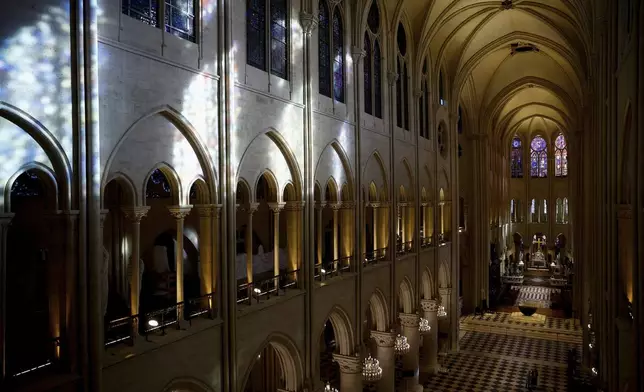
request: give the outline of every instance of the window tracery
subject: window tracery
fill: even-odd
[[[547,161],[547,144],[545,140],[542,136],[536,136],[532,139],[531,146],[531,165],[530,167],[531,177],[536,178],[543,178],[547,177],[548,164]]]
[[[247,64],[264,71],[270,69],[270,73],[288,81],[289,38],[288,25],[288,13],[287,0],[248,0],[246,11],[247,55]],[[265,44],[270,41],[270,48]]]
[[[396,82],[396,94],[397,116],[397,126],[406,130],[410,130],[409,123],[408,97],[409,93],[408,88],[408,79],[406,57],[407,52],[406,51],[406,34],[404,28],[401,23],[399,23],[397,33],[397,40],[398,54],[397,67],[398,79]]]
[[[555,162],[555,177],[566,177],[568,173],[567,148],[567,144],[564,136],[561,132],[557,137],[555,141],[555,154],[554,158]]]
[[[511,161],[510,165],[511,169],[511,178],[523,178],[523,160],[522,162],[523,154],[523,149],[521,139],[516,134],[511,143]]]
[[[341,17],[341,2],[329,2],[326,0],[319,0],[319,9],[318,37],[319,47],[319,70],[318,74],[319,80],[319,93],[330,98],[333,97],[336,101],[344,103],[344,44],[343,25]]]
[[[159,4],[159,0],[123,0],[121,11],[122,13],[149,25],[159,27],[162,20],[166,32],[181,38],[192,42],[196,42],[196,18],[195,18],[197,6],[195,0],[165,0],[164,7],[162,16]]]
[[[364,102],[365,112],[382,120],[381,81],[382,74],[381,65],[381,51],[379,43],[380,35],[380,16],[377,2],[373,0],[367,19],[367,28],[365,32],[363,45],[366,53],[364,64]]]

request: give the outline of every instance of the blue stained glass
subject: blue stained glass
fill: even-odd
[[[288,67],[288,44],[287,21],[287,9],[286,0],[273,0],[271,3],[271,37],[272,41],[271,46],[271,72],[283,79],[287,79]]]
[[[265,39],[266,25],[266,7],[265,0],[249,0],[247,3],[246,28],[247,38],[247,64],[262,70],[266,70],[266,43]]]
[[[381,53],[379,43],[377,39],[374,46],[373,59],[373,78],[374,82],[373,86],[374,92],[374,102],[375,106],[374,110],[374,114],[377,118],[382,119],[382,103],[381,96],[382,92],[381,87]]]
[[[158,24],[158,9],[159,7],[158,0],[123,0],[122,5],[122,13],[145,23],[156,27]]]
[[[339,102],[344,102],[344,69],[343,32],[342,21],[339,12],[339,8],[336,8],[333,17],[333,35],[334,57],[334,75],[333,79],[335,100]]]
[[[44,194],[42,183],[41,183],[37,173],[31,170],[27,170],[19,176],[15,180],[11,188],[11,196],[24,197],[36,197]]]
[[[328,8],[325,1],[323,0],[319,2],[319,15],[318,32],[319,36],[318,57],[319,93],[330,98],[331,94],[330,66],[329,21]]]
[[[365,112],[372,115],[372,103],[373,99],[372,94],[372,86],[371,82],[372,72],[371,66],[372,62],[371,46],[371,42],[369,38],[368,33],[365,32],[364,41],[364,49],[366,53],[364,60],[364,102]]]
[[[169,183],[167,179],[160,169],[156,169],[151,175],[148,181],[146,188],[146,198],[167,198],[171,197],[171,188]]]
[[[539,152],[545,150],[547,146],[546,142],[541,136],[538,136],[534,137],[531,143],[531,146],[532,150]]]

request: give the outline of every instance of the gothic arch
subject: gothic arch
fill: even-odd
[[[408,314],[413,313],[415,308],[414,303],[414,296],[413,287],[408,277],[404,277],[400,284],[399,289],[399,306],[403,312]]]
[[[334,330],[339,351],[339,354],[344,355],[351,355],[356,345],[355,340],[355,336],[350,319],[346,312],[340,307],[336,305],[331,310],[329,314],[325,319],[330,321]],[[324,327],[322,327],[315,336],[320,336]]]
[[[363,37],[365,33],[367,26],[368,15],[373,2],[377,3],[380,18],[379,21],[379,33],[381,37],[383,37],[381,44],[381,53],[387,53],[387,47],[389,46],[384,37],[387,37],[387,33],[389,30],[388,21],[390,20],[387,15],[389,11],[384,2],[384,0],[376,0],[368,1],[368,0],[364,3],[364,7],[361,12],[357,12],[356,15],[359,19],[355,25],[358,29],[357,34],[358,37]],[[386,65],[386,60],[382,62]]]
[[[363,172],[363,178],[365,183],[373,182],[381,188],[384,188],[385,194],[388,194],[388,187],[387,174],[384,163],[380,154],[376,149],[370,155],[365,164]],[[369,170],[371,166],[372,157],[375,161],[376,168]],[[372,170],[376,170],[380,178],[377,177],[375,172],[372,173]],[[388,196],[387,199],[380,199],[380,201],[384,201],[388,200]]]
[[[377,331],[383,332],[389,330],[389,322],[388,317],[389,313],[386,300],[384,295],[380,289],[376,289],[372,294],[369,300],[369,306],[371,313],[375,320],[375,327]]]
[[[235,191],[236,193],[236,204],[243,204],[250,203],[254,198],[251,193],[251,188],[248,182],[243,178],[238,178]],[[241,203],[238,202],[241,201]]]
[[[183,196],[183,192],[179,176],[173,168],[166,162],[162,162],[155,165],[147,174],[144,179],[142,186],[142,205],[146,205],[146,201],[147,185],[152,174],[157,169],[161,171],[167,179],[171,189],[172,200],[173,204],[177,205],[181,204],[181,201],[184,200]]]
[[[266,181],[268,187],[267,192],[267,196],[268,202],[277,202],[280,194],[279,190],[279,186],[276,178],[274,174],[270,169],[266,169],[256,177],[254,185],[251,189],[251,199],[253,202],[257,202],[257,191],[259,182],[263,176]]]
[[[279,333],[272,333],[260,346],[258,350],[253,354],[251,362],[248,366],[241,383],[239,386],[242,391],[247,382],[258,356],[269,344],[276,352],[283,370],[286,384],[284,388],[288,391],[297,391],[302,388],[304,371],[301,356],[295,343],[286,335]]]
[[[137,201],[140,200],[136,190],[137,189],[130,177],[124,173],[120,172],[115,172],[110,175],[107,179],[104,187],[102,187],[101,196],[101,207],[104,207],[105,199],[104,201],[106,190],[107,188],[112,181],[117,181],[124,191],[125,191],[127,202],[125,205],[133,206],[137,206]]]
[[[406,158],[401,159],[401,163],[405,170],[405,172],[408,182],[407,184],[401,184],[406,186],[404,187],[408,190],[408,194],[407,201],[414,201],[415,187],[413,172]]]
[[[266,136],[278,149],[288,168],[289,174],[297,195],[297,200],[301,200],[302,194],[302,175],[295,155],[283,136],[274,128],[268,128],[258,133],[249,143],[240,160],[237,169],[236,178],[243,176],[242,169],[248,153],[251,149],[256,141],[263,136]],[[277,194],[280,195],[283,190],[283,187],[279,187],[280,180],[273,172],[273,175],[278,185]],[[284,188],[288,180],[284,181]],[[268,166],[266,170],[270,170]]]
[[[440,288],[451,287],[450,282],[449,276],[450,276],[449,270],[449,266],[446,261],[441,261],[439,267],[439,281],[438,283]]]
[[[203,176],[197,175],[189,184],[188,188],[187,188],[190,193],[195,186],[196,195],[196,199],[197,203],[202,204],[211,204],[211,201],[207,185]],[[188,195],[188,199],[190,202],[190,195]]]
[[[330,177],[326,182],[324,190],[324,202],[329,203],[334,203],[339,201],[340,200],[338,187],[337,183],[333,177]],[[329,194],[328,200],[327,197],[326,191],[328,187]]]
[[[59,203],[58,198],[59,193],[57,180],[54,172],[49,167],[37,162],[32,162],[22,166],[16,173],[15,173],[10,177],[4,190],[4,204],[6,212],[11,212],[11,190],[16,180],[20,175],[29,170],[36,170],[39,178],[45,186],[48,199],[50,198],[54,201],[54,205],[48,207],[53,211],[58,210]]]
[[[194,127],[180,112],[169,105],[163,105],[154,108],[133,122],[121,137],[114,147],[107,160],[104,167],[101,182],[103,190],[107,183],[114,160],[121,148],[132,132],[136,130],[141,123],[154,116],[159,115],[171,123],[185,138],[192,149],[198,161],[210,194],[214,203],[218,203],[216,188],[217,178],[214,170],[215,166],[207,147]],[[182,190],[181,195],[190,191],[188,190]],[[141,196],[144,203],[145,196],[145,192]]]
[[[178,378],[173,380],[169,383],[163,388],[163,392],[215,392],[212,388],[205,383],[198,380],[194,378]]]
[[[421,280],[422,287],[423,293],[423,299],[433,299],[435,290],[434,289],[433,277],[430,269],[426,267],[423,272]]]
[[[351,165],[346,152],[340,143],[337,139],[333,139],[332,141],[328,143],[322,151],[317,162],[315,170],[317,180],[319,175],[323,175],[325,173],[319,173],[320,167],[321,169],[322,159],[328,149],[331,149],[339,160],[343,170],[346,183],[348,186],[349,193],[351,194],[351,201],[353,198],[353,193],[355,189],[354,177],[352,170]]]
[[[4,101],[0,101],[0,117],[4,118],[18,127],[28,134],[42,149],[50,161],[57,180],[58,192],[58,208],[68,211],[71,207],[71,185],[72,171],[71,166],[62,147],[51,132],[42,124],[27,113],[16,107]],[[0,199],[0,203],[4,204],[6,197]],[[6,211],[8,206],[3,206]],[[4,191],[6,196],[6,188]]]

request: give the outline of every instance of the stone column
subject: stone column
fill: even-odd
[[[184,289],[183,254],[184,248],[183,244],[184,222],[185,217],[190,213],[192,206],[169,206],[168,209],[170,213],[175,219],[177,224],[176,229],[177,234],[175,250],[176,289],[176,303],[178,304],[184,302]],[[184,306],[177,306],[177,322],[180,326],[182,320],[184,319]]]
[[[269,203],[269,207],[273,213],[273,229],[274,233],[273,244],[273,251],[274,253],[273,257],[274,265],[275,287],[275,291],[279,290],[279,281],[280,265],[279,250],[280,236],[279,215],[284,206],[284,203]]]
[[[377,382],[376,386],[378,392],[391,392],[395,390],[395,356],[394,345],[397,334],[393,332],[389,332],[371,331],[371,336],[374,340],[377,347],[377,351],[374,356],[379,362],[382,369],[382,376],[381,380]]]
[[[373,238],[373,243],[374,257],[375,257],[379,256],[374,252],[379,248],[379,240],[378,236],[379,234],[379,230],[378,223],[379,225],[378,215],[379,211],[378,209],[379,205],[376,203],[371,203],[373,219],[372,218]]]
[[[439,321],[439,330],[445,332],[449,332],[450,340],[453,333],[453,327],[450,322],[450,316],[452,311],[455,311],[450,307],[451,301],[451,286],[446,288],[439,288],[440,297],[441,297],[440,305],[442,305],[447,313],[448,317],[442,318]]]
[[[304,207],[304,203],[299,201],[292,201],[285,204],[286,226],[287,258],[288,272],[298,270],[301,264],[300,262],[302,242],[300,237],[301,231],[301,223],[302,211]]]
[[[202,296],[210,294],[213,292],[213,283],[212,279],[213,273],[213,237],[212,233],[213,205],[197,205],[196,207],[200,220],[199,236],[200,278],[200,293]],[[212,307],[212,301],[206,301],[208,308]]]
[[[420,342],[419,323],[419,316],[415,314],[400,313],[399,316],[402,328],[402,335],[406,337],[410,347],[409,352],[403,356],[403,372],[405,391],[422,392],[422,386],[419,385],[419,346]]]
[[[6,294],[6,282],[7,278],[6,274],[7,266],[7,237],[10,223],[15,214],[11,213],[2,213],[0,216],[0,317],[0,380],[4,380],[6,375],[6,348],[5,344],[6,338]]]
[[[380,214],[378,221],[380,225],[379,231],[380,237],[379,241],[379,245],[381,249],[385,248],[384,252],[386,253],[389,247],[390,235],[390,228],[389,230],[390,222],[390,206],[389,202],[380,202],[379,205],[378,211]]]
[[[150,209],[150,206],[139,206],[135,207],[121,207],[125,216],[132,224],[132,245],[129,270],[131,270],[130,281],[130,313],[132,317],[139,314],[140,277],[139,261],[140,259],[140,222],[147,214]],[[133,318],[132,323],[132,338],[134,339],[138,334],[139,318]]]
[[[355,202],[342,202],[341,205],[340,217],[342,229],[342,231],[340,234],[342,238],[342,249],[340,249],[340,254],[339,256],[343,258],[351,256],[353,252],[354,220],[354,214]]]
[[[423,317],[428,320],[431,330],[423,336],[422,357],[422,361],[420,365],[420,370],[425,373],[434,374],[436,373],[438,364],[437,358],[438,350],[438,319],[437,317],[438,305],[437,301],[433,299],[429,300],[421,300],[421,305],[423,313]]]
[[[221,248],[220,243],[220,237],[219,233],[221,214],[221,204],[217,205],[212,205],[212,211],[211,209],[212,217],[211,221],[212,227],[211,229],[213,245],[212,259],[211,278],[212,292],[217,292],[218,286],[217,288],[218,280],[220,275],[219,270],[220,262],[220,252]],[[212,306],[213,312],[217,306],[215,297],[213,298]],[[221,298],[221,294],[216,297]]]
[[[333,354],[333,359],[340,365],[340,386],[339,390],[342,392],[362,392],[362,362],[360,356],[350,356],[338,354]]]
[[[316,264],[322,264],[322,254],[323,236],[322,213],[324,205],[320,203],[315,205],[316,219],[317,219],[316,226],[316,236],[317,240],[316,257]]]
[[[245,245],[246,259],[247,283],[252,283],[254,279],[253,278],[253,216],[255,211],[256,213],[259,203],[250,203],[247,207],[242,208],[242,211],[246,211],[248,214],[248,218],[246,231],[245,236]],[[253,295],[250,292],[249,295]]]
[[[339,257],[339,238],[338,231],[339,215],[340,203],[335,203],[331,205],[333,213],[333,252],[334,268],[334,272],[337,268],[337,261]]]

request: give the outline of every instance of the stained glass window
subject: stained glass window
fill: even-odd
[[[44,194],[43,186],[38,175],[35,171],[31,170],[27,170],[17,177],[13,184],[11,188],[11,197],[35,197],[40,196]]]
[[[403,92],[402,90],[403,96],[403,118],[404,122],[403,127],[406,130],[410,130],[409,117],[409,93],[408,86],[409,80],[407,72],[407,65],[403,63]]]
[[[406,63],[404,57],[406,54],[406,36],[405,31],[401,23],[399,23],[397,31],[397,43],[399,56],[398,65],[398,75],[396,95],[397,105],[397,126],[406,130],[409,130],[409,116],[408,93],[408,79]]]
[[[374,84],[373,82],[374,96],[374,114],[377,118],[381,119],[383,118],[382,111],[382,100],[381,96],[382,92],[381,85],[382,87],[381,57],[381,53],[379,43],[377,39],[374,44],[373,59],[373,70],[374,78],[373,76]]]
[[[247,39],[247,64],[262,70],[266,70],[266,37],[266,0],[248,0],[247,5],[246,25]]]
[[[523,152],[521,140],[517,135],[512,139],[511,154],[511,161],[510,165],[511,169],[511,178],[523,178],[523,164],[522,162]]]
[[[318,26],[319,42],[318,41],[319,65],[318,73],[319,79],[319,93],[324,96],[331,97],[331,77],[330,66],[331,62],[330,57],[330,45],[329,41],[330,37],[329,24],[329,11],[325,0],[321,0],[319,3],[319,22]]]
[[[543,178],[547,177],[547,144],[543,137],[539,136],[535,136],[532,140],[531,145],[531,166],[530,168],[531,176],[537,178]]]
[[[336,7],[333,16],[333,75],[334,97],[337,102],[344,102],[344,69],[343,33],[343,27],[339,7]]]
[[[566,141],[564,135],[560,133],[555,140],[555,177],[566,177],[568,172],[567,163],[567,146]]]
[[[536,199],[532,199],[531,202],[530,210],[530,214],[531,222],[534,223],[538,223],[538,213],[539,213],[537,205]]]
[[[146,188],[146,198],[167,198],[171,197],[171,188],[169,183],[165,175],[157,168],[150,176]]]
[[[373,100],[372,93],[372,71],[371,67],[372,61],[371,41],[367,32],[365,32],[364,41],[364,49],[366,54],[364,60],[364,102],[365,112],[368,114],[373,114],[372,109],[372,104]]]
[[[400,25],[400,22],[398,27],[397,34],[397,41],[398,49],[401,55],[404,56],[406,55],[406,38],[405,31],[401,23]]]
[[[541,217],[540,222],[544,223],[548,221],[548,209],[547,200],[544,199],[543,201]]]
[[[287,0],[271,0],[270,4],[271,26],[271,73],[283,79],[287,79],[288,67],[288,39],[287,6]]]
[[[159,18],[159,5],[158,0],[122,0],[122,13],[152,26],[158,26]]]
[[[196,42],[195,27],[195,0],[165,0],[165,27],[166,31],[174,35],[193,42]]]
[[[563,203],[562,199],[558,198],[557,197],[555,206],[556,212],[556,218],[555,222],[559,224],[563,224]]]
[[[396,108],[397,112],[396,121],[396,125],[401,128],[403,127],[402,108],[402,77],[403,79],[402,70],[402,66],[400,58],[397,63],[398,78],[396,82]]]
[[[563,201],[563,223],[568,223],[569,219],[569,202],[567,198],[564,198]]]

